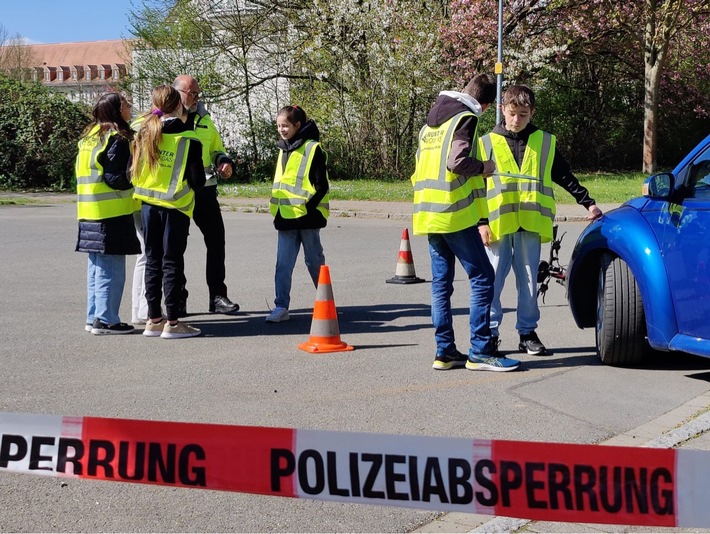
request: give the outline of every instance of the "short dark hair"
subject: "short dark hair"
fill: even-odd
[[[475,98],[480,104],[490,104],[494,102],[496,98],[496,85],[492,77],[486,74],[477,74],[468,83],[464,89],[463,92]]]
[[[513,105],[523,107],[529,107],[531,110],[535,109],[535,96],[533,90],[527,86],[522,84],[520,85],[512,85],[506,89],[502,97],[502,105]]]

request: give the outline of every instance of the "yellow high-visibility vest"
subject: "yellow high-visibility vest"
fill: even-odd
[[[194,131],[198,138],[202,144],[202,156],[205,173],[207,178],[205,186],[212,186],[218,184],[217,161],[227,154],[221,138],[211,117],[202,104],[199,102],[194,120]]]
[[[78,142],[79,151],[75,164],[75,168],[77,187],[77,219],[82,220],[101,220],[133,213],[133,189],[123,190],[116,190],[110,187],[104,180],[104,168],[98,161],[99,155],[106,151],[111,135],[119,135],[111,129],[100,136],[98,134],[100,128],[97,124],[89,133]]]
[[[453,173],[446,167],[453,140],[454,133],[461,120],[475,115],[470,112],[462,112],[440,126],[432,128],[426,125],[420,130],[415,171],[411,178],[414,191],[413,234],[418,235],[433,233],[453,233],[476,225],[479,219],[487,217],[485,182],[481,176],[463,177]],[[472,152],[477,148],[476,133],[472,141]]]
[[[187,158],[191,139],[198,140],[194,132],[188,131],[175,134],[162,134],[162,139],[159,145],[160,156],[158,164],[155,169],[150,169],[144,163],[138,175],[133,177],[133,183],[135,187],[134,197],[146,203],[179,210],[191,218],[194,210],[194,192],[189,186],[184,176],[187,165]]]
[[[305,142],[291,153],[284,169],[282,164],[283,150],[279,151],[270,202],[270,212],[274,217],[279,212],[284,219],[294,219],[302,217],[307,214],[306,202],[315,194],[315,189],[309,179],[310,168],[317,148],[320,144],[312,139]],[[326,219],[329,215],[329,195],[327,192],[317,207]],[[324,153],[327,163],[327,155]]]
[[[488,199],[489,223],[493,241],[499,240],[502,236],[517,232],[520,228],[540,235],[542,243],[551,241],[556,210],[551,174],[555,151],[556,138],[551,134],[538,130],[530,134],[520,169],[505,138],[501,134],[491,133],[484,136],[479,140],[479,148],[485,158],[496,162],[496,173],[488,179]]]

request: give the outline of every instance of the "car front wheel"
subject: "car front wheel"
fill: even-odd
[[[614,366],[632,366],[640,363],[646,351],[646,327],[642,299],[634,276],[626,263],[617,256],[607,253],[601,257],[597,295],[596,348],[602,363]]]

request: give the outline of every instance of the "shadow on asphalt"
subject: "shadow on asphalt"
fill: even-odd
[[[567,352],[572,352],[577,353],[581,351],[587,351],[589,348],[575,348],[575,349],[551,351],[545,356],[524,356],[527,358],[535,358],[533,359],[527,359],[521,363],[519,370],[522,371],[540,369],[563,368],[567,368],[597,365],[598,361],[595,356],[578,356],[563,357],[565,356],[555,357],[555,355]],[[506,356],[517,359],[521,354],[517,352],[502,351]]]
[[[667,370],[685,371],[710,370],[710,359],[679,352],[668,352],[654,351],[647,356],[642,364],[637,368],[648,370],[658,370],[662,371]],[[700,378],[704,380],[708,380],[708,378]]]
[[[338,324],[341,334],[403,332],[432,328],[429,305],[417,304],[389,304],[370,306],[338,306]],[[237,337],[308,334],[310,332],[313,309],[290,309],[290,321],[273,324],[265,322],[266,311],[262,314],[239,313],[233,316],[217,315],[219,316],[195,315],[185,317],[185,322],[200,328],[205,336],[224,337]],[[414,324],[395,325],[393,321],[405,318],[422,318]],[[468,314],[468,309],[453,309],[453,315]]]

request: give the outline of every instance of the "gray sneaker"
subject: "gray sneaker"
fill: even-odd
[[[501,356],[499,357],[490,355],[478,354],[469,354],[465,367],[469,370],[475,370],[502,372],[515,371],[521,363],[517,360]]]
[[[266,322],[273,323],[288,321],[290,318],[288,309],[281,307],[275,307],[271,312],[265,319]]]

